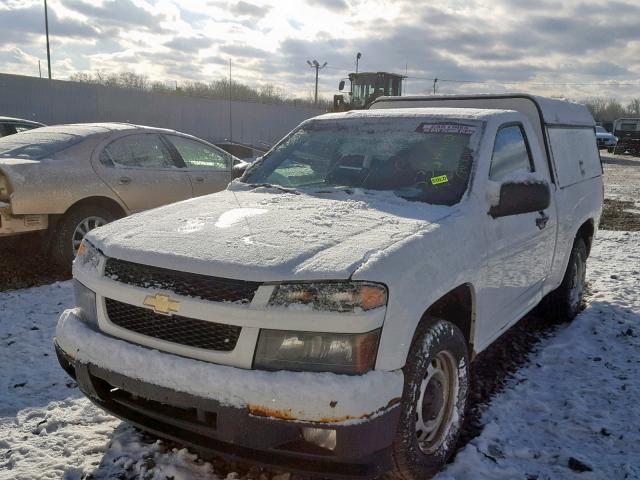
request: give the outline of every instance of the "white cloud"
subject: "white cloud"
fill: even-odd
[[[235,79],[256,85],[271,83],[289,92],[304,96],[312,90],[314,74],[305,61],[315,58],[330,65],[321,74],[320,91],[328,96],[333,94],[340,79],[354,68],[356,51],[363,52],[360,69],[408,72],[407,88],[410,93],[426,93],[432,89],[432,79],[438,76],[440,92],[521,90],[576,98],[593,95],[617,96],[623,100],[640,96],[640,85],[636,85],[640,74],[640,5],[635,0],[601,1],[539,0],[533,3],[516,0],[452,0],[437,3],[408,0],[210,0],[206,3],[195,0],[49,0],[54,77],[63,78],[76,71],[134,71],[159,80],[208,80],[227,75],[229,57],[233,62]],[[0,51],[0,72],[37,74],[37,59],[46,60],[42,29],[43,15],[41,2],[8,0],[0,4],[0,23],[3,27],[3,45]],[[445,80],[469,80],[483,83],[458,83]]]

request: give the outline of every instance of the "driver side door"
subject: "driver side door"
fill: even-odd
[[[494,218],[488,214],[484,217],[483,230],[488,247],[485,270],[483,291],[480,297],[484,325],[477,332],[482,336],[478,340],[479,344],[487,345],[541,301],[541,285],[550,272],[555,239],[556,221],[552,194],[550,206],[542,212],[531,212]],[[488,180],[498,184],[519,174],[536,172],[549,182],[546,168],[541,155],[533,155],[523,124],[515,123],[502,125],[496,135]]]

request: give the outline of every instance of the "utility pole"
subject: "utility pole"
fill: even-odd
[[[434,78],[433,89],[433,93],[435,96],[436,92],[436,85],[438,81],[438,78]]]
[[[42,78],[41,66],[41,62],[42,61],[38,60],[39,76],[39,78]]]
[[[229,59],[229,103],[229,143],[233,143],[233,135],[232,114],[232,61],[230,57]]]
[[[44,0],[45,20],[46,41],[47,51],[48,73],[48,78],[50,79],[52,78],[51,71],[50,48],[49,35],[48,19],[48,15],[47,0]]]
[[[314,59],[315,60],[311,61],[307,60],[308,65],[312,68],[315,68],[315,89],[314,104],[317,105],[318,95],[318,78],[319,70],[324,68],[328,65],[326,61],[321,67],[318,61]]]

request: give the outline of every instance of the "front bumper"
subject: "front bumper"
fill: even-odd
[[[152,433],[187,445],[197,450],[214,453],[224,457],[305,473],[315,473],[337,478],[361,477],[374,478],[387,469],[390,461],[390,446],[394,437],[399,416],[398,399],[402,392],[402,374],[390,372],[374,372],[361,376],[288,372],[260,372],[217,365],[155,351],[110,337],[87,326],[71,311],[66,311],[57,328],[56,350],[61,366],[77,381],[80,388],[93,402],[122,419]],[[327,448],[305,438],[304,428],[335,431],[333,443]],[[279,399],[277,391],[289,393]],[[181,379],[196,386],[181,385]],[[378,408],[370,409],[378,403],[384,403]],[[263,402],[256,406],[256,398]]]

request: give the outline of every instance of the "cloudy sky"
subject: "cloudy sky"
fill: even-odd
[[[360,70],[390,71],[409,75],[405,89],[410,93],[428,93],[437,77],[440,93],[524,91],[575,98],[593,95],[615,96],[623,101],[640,96],[640,0],[587,1],[561,0],[396,0],[271,0],[211,1],[176,0],[48,0],[53,78],[65,79],[75,72],[108,72],[131,71],[169,82],[189,80],[208,81],[227,75],[229,58],[232,62],[234,79],[257,86],[272,83],[292,95],[307,96],[313,89],[314,73],[305,61],[315,59],[329,64],[320,74],[320,93],[328,97],[335,93],[338,82],[355,68],[355,54],[361,52]],[[42,0],[0,0],[0,72],[38,76],[38,59],[47,71]]]

